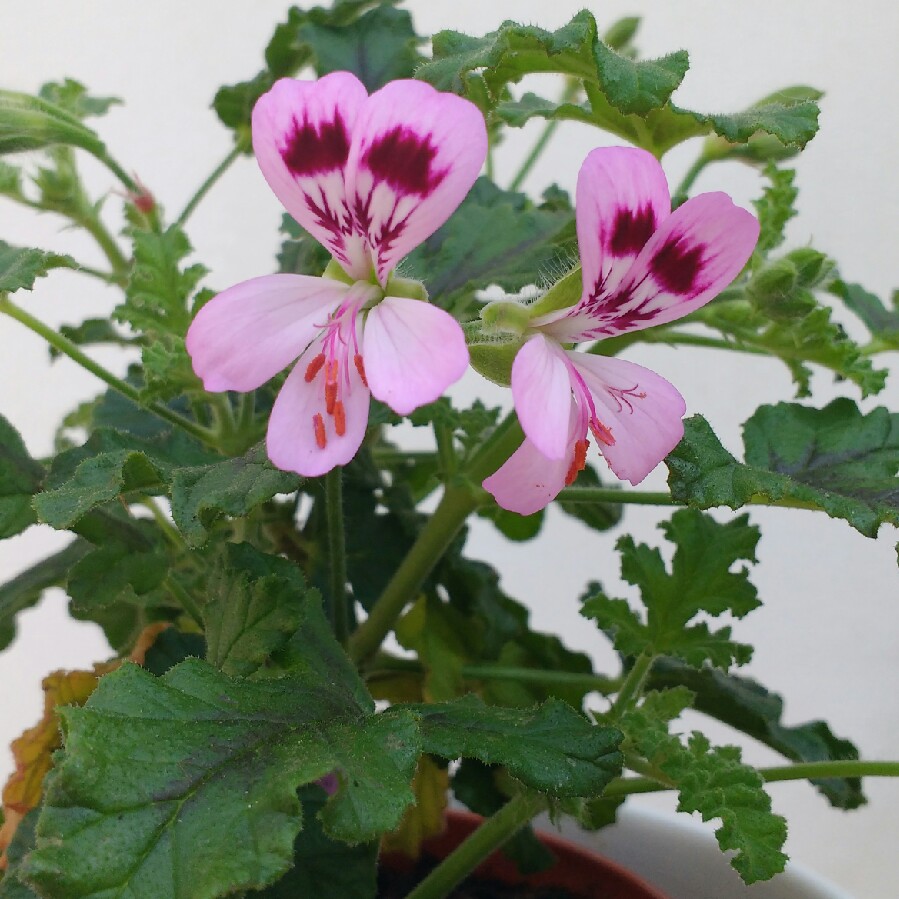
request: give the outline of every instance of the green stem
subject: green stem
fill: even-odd
[[[345,648],[349,634],[349,626],[346,587],[347,578],[345,548],[345,535],[343,513],[342,484],[343,469],[338,465],[325,475],[327,529],[330,569],[330,593],[332,622],[336,638]]]
[[[557,670],[549,670],[537,668],[526,668],[485,663],[478,665],[463,665],[460,672],[463,678],[473,680],[509,680],[524,683],[535,683],[550,686],[569,687],[609,694],[618,690],[621,685],[621,680],[600,675]],[[424,674],[425,667],[419,660],[398,658],[386,655],[379,655],[374,661],[371,669],[367,675],[367,681],[373,681],[383,677],[392,677],[398,672],[412,672]]]
[[[129,263],[111,234],[92,208],[84,210],[75,221],[92,236],[108,260],[112,268],[112,273],[116,283],[122,284],[126,283]]]
[[[168,575],[164,580],[164,584],[176,598],[183,608],[198,625],[202,630],[204,627],[204,620],[200,608],[194,599],[184,587],[177,581],[175,577]]]
[[[487,819],[461,844],[451,853],[413,890],[408,894],[407,899],[443,899],[482,862],[503,845],[544,808],[544,802],[540,797],[519,793],[491,817]]]
[[[766,783],[770,783],[800,780],[815,780],[833,778],[868,777],[899,777],[899,761],[838,760],[803,763],[757,769]],[[633,794],[668,791],[677,787],[667,785],[649,777],[629,777],[613,780],[603,792],[603,798],[617,798]]]
[[[165,514],[152,497],[142,496],[139,502],[152,513],[153,518],[160,530],[171,545],[180,550],[186,550],[186,546],[185,542],[177,528],[171,523]]]
[[[676,208],[687,200],[689,191],[698,177],[711,160],[707,157],[700,155],[694,162],[688,170],[680,184],[677,188],[672,199],[672,209]]]
[[[437,453],[442,480],[446,482],[455,474],[457,466],[457,460],[455,448],[453,442],[453,428],[435,421],[433,427],[437,448]]]
[[[352,659],[358,663],[364,660],[377,650],[383,640],[391,630],[407,604],[414,599],[423,582],[449,546],[470,513],[477,508],[478,502],[473,492],[466,487],[448,485],[436,509],[420,532],[415,542],[373,607],[369,616],[349,639],[349,652]]]
[[[559,125],[559,119],[552,119],[546,124],[530,152],[513,178],[509,186],[509,192],[518,190],[545,149],[554,135]],[[578,94],[581,82],[571,79],[568,84],[560,100],[560,105],[572,102]]]
[[[238,142],[234,147],[204,181],[190,199],[174,223],[181,228],[205,196],[243,151],[243,146]]]
[[[209,446],[217,448],[217,441],[215,433],[187,419],[160,403],[143,401],[139,389],[117,377],[82,352],[78,346],[12,302],[7,295],[0,294],[0,311],[18,321],[43,338],[52,346],[130,400],[158,417],[183,430]]]
[[[482,502],[481,481],[499,467],[520,444],[523,435],[513,412],[496,428],[472,456],[463,472],[447,484],[437,508],[419,533],[416,540],[373,607],[369,616],[350,637],[348,648],[351,658],[358,663],[372,655],[379,647],[409,602],[413,601],[425,579],[443,555],[467,518]]]
[[[626,676],[619,692],[610,710],[609,714],[612,719],[616,719],[631,706],[639,696],[646,678],[651,668],[654,658],[651,653],[645,651],[637,657],[633,666]]]

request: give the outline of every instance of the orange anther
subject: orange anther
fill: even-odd
[[[333,414],[337,397],[338,386],[336,382],[326,381],[325,390],[326,410],[328,414]]]
[[[608,446],[615,446],[615,439],[610,429],[602,423],[597,420],[590,422],[590,429],[598,441]]]
[[[314,430],[316,443],[319,449],[325,449],[327,442],[324,421],[322,415],[317,412],[313,417]]]
[[[319,353],[308,365],[305,374],[305,381],[310,384],[314,379],[325,363],[325,357],[323,353]]]
[[[363,359],[361,355],[357,353],[354,357],[354,363],[364,386],[368,387],[368,384],[365,371]]]
[[[586,438],[575,442],[573,459],[566,475],[565,485],[569,486],[574,483],[579,472],[584,469],[586,462],[586,455],[589,444]]]
[[[326,372],[326,383],[331,383],[336,384],[337,382],[339,367],[336,359],[332,359],[328,364]]]
[[[336,434],[340,437],[344,436],[346,432],[346,419],[344,406],[342,402],[337,401],[334,406],[333,414]]]

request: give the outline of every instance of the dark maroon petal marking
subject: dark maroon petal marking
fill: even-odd
[[[283,161],[291,173],[296,177],[309,176],[344,168],[349,152],[349,139],[346,128],[339,112],[335,112],[334,122],[323,122],[319,124],[319,130],[305,118],[302,123],[294,119],[292,132],[288,136],[286,144],[280,151]]]
[[[620,257],[637,255],[652,235],[656,229],[655,211],[648,205],[635,211],[624,208],[618,208],[608,248],[613,255]]]
[[[433,171],[432,165],[438,150],[432,144],[429,134],[422,136],[402,126],[398,125],[372,143],[363,156],[362,163],[369,169],[376,180],[385,182],[398,193],[427,196],[443,181],[447,171]]]
[[[661,287],[669,292],[684,295],[694,292],[697,278],[703,266],[703,251],[705,247],[701,244],[690,246],[681,238],[672,235],[650,260],[650,269],[654,277]]]

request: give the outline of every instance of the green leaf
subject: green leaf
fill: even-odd
[[[145,386],[142,395],[147,399],[158,399],[166,401],[190,392],[198,393],[203,389],[200,380],[193,371],[192,364],[182,336],[172,335],[166,340],[158,340],[142,347],[141,356],[145,381]]]
[[[289,215],[285,213],[282,217],[281,232],[287,237],[282,243],[278,257],[278,272],[321,276],[331,259],[330,253]]]
[[[679,688],[659,693],[647,693],[640,707],[628,713],[620,722],[630,744],[675,783],[679,793],[678,811],[699,813],[704,822],[719,818],[723,824],[715,832],[721,850],[737,850],[731,864],[747,884],[770,878],[784,869],[787,858],[782,849],[786,836],[786,823],[783,818],[772,813],[770,798],[764,789],[761,774],[741,762],[741,751],[736,747],[712,747],[704,736],[695,731],[685,746],[677,736],[669,735],[666,722],[676,716],[689,702],[689,692]]]
[[[595,42],[593,49],[600,86],[612,106],[626,114],[643,115],[666,104],[674,90],[680,85],[689,67],[689,58],[686,51],[678,51],[657,59],[635,61],[619,54],[599,41]]]
[[[890,309],[875,295],[869,292],[859,284],[849,283],[837,279],[830,287],[830,292],[841,299],[846,306],[860,319],[874,338],[893,348],[899,348],[899,290],[893,293]]]
[[[85,613],[95,608],[124,602],[145,607],[172,603],[166,591],[161,589],[169,568],[168,554],[155,547],[148,547],[146,551],[135,551],[134,547],[116,543],[108,543],[84,555],[71,569],[67,583],[67,591],[76,610]]]
[[[502,190],[484,176],[477,182],[451,218],[442,227],[410,253],[403,264],[403,274],[424,280],[431,301],[443,308],[462,310],[471,303],[473,291],[497,284],[506,292],[515,292],[528,285],[542,282],[557,264],[564,246],[574,246],[573,210],[558,207],[557,202],[534,205],[525,195]]]
[[[54,459],[44,490],[34,498],[34,507],[40,520],[58,529],[69,529],[91,510],[125,493],[136,491],[151,494],[166,493],[173,468],[210,461],[211,453],[178,432],[166,433],[155,439],[141,439],[132,435],[108,429],[97,429],[83,446],[63,452]]]
[[[697,671],[673,659],[655,660],[648,682],[653,689],[663,689],[677,685],[687,687],[694,695],[693,707],[698,711],[715,718],[760,741],[795,762],[809,762],[854,759],[859,757],[858,749],[850,741],[835,736],[827,724],[819,719],[790,727],[782,723],[783,701],[778,694],[770,692],[754,680],[706,668]],[[855,809],[866,802],[860,778],[829,778],[812,781],[836,809]]]
[[[307,41],[315,57],[315,70],[319,76],[336,71],[349,71],[356,75],[371,93],[393,80],[413,77],[416,68],[423,60],[416,47],[423,40],[416,35],[409,12],[379,5],[352,22],[342,25],[308,23],[301,28],[303,40]]]
[[[76,325],[60,325],[59,333],[77,345],[108,344],[120,346],[130,346],[135,342],[132,338],[125,336],[117,330],[108,318],[89,318]],[[61,353],[56,347],[49,346],[50,357],[54,359],[60,357]]]
[[[241,517],[278,494],[295,492],[303,481],[297,475],[277,470],[268,460],[263,442],[251,448],[242,456],[193,467],[180,468],[173,473],[171,493],[173,518],[189,545],[196,547],[204,544],[215,521],[223,515]]]
[[[64,711],[65,751],[51,776],[37,833],[37,847],[25,862],[25,876],[49,897],[106,897],[114,893],[168,899],[186,895],[206,899],[270,884],[292,866],[294,840],[303,825],[297,789],[336,770],[341,787],[322,810],[322,822],[329,836],[351,842],[369,840],[396,824],[411,797],[409,785],[419,752],[414,715],[394,711],[374,716],[371,705],[359,705],[352,684],[330,680],[309,671],[277,680],[245,681],[231,679],[202,661],[189,659],[157,678],[130,664],[104,678],[85,708]]]
[[[760,225],[760,233],[755,252],[763,253],[781,244],[785,237],[785,227],[787,222],[797,214],[794,204],[799,189],[794,186],[795,171],[790,169],[778,169],[772,164],[768,164],[764,173],[769,182],[764,189],[762,198],[754,202]]]
[[[39,601],[47,588],[64,585],[69,570],[90,548],[88,542],[76,538],[63,549],[47,557],[0,586],[0,650],[4,649],[11,643],[15,633],[15,617],[19,612],[31,607]]]
[[[40,488],[44,475],[43,467],[31,458],[17,430],[4,418],[0,415],[0,539],[6,539],[23,531],[37,520],[31,505],[32,497]]]
[[[317,591],[308,590],[300,569],[286,559],[261,553],[249,543],[230,544],[223,548],[224,557],[209,578],[203,615],[206,626],[207,660],[228,675],[245,677],[260,669],[275,651],[283,647],[298,628],[311,602],[317,611],[321,603]]]
[[[0,195],[6,196],[12,199],[20,202],[25,198],[22,189],[22,171],[18,168],[0,160]]]
[[[643,653],[675,655],[696,668],[708,661],[722,669],[749,661],[752,647],[730,641],[730,627],[711,632],[706,622],[688,624],[694,617],[702,613],[718,617],[726,612],[741,618],[760,605],[745,566],[732,570],[740,560],[755,562],[755,551],[760,535],[757,528],[749,525],[745,515],[724,525],[692,509],[681,509],[660,526],[666,538],[676,546],[669,574],[660,552],[643,544],[636,545],[628,534],[620,538],[616,546],[621,554],[621,575],[624,580],[640,589],[641,600],[647,611],[645,621],[633,611],[625,600],[608,598],[601,591],[585,600],[582,613],[610,635],[617,650],[627,657]]]
[[[337,70],[350,71],[356,74],[371,91],[392,79],[411,77],[415,66],[420,60],[416,47],[421,39],[416,36],[407,13],[388,8],[398,0],[341,0],[331,8],[315,7],[308,10],[290,7],[286,22],[278,25],[265,51],[266,68],[249,81],[220,88],[214,99],[213,107],[223,123],[241,135],[249,132],[250,114],[257,99],[271,87],[278,78],[295,75],[302,67],[312,66],[318,76]]]
[[[308,786],[299,790],[303,808],[304,827],[294,842],[294,866],[282,879],[258,893],[259,899],[297,899],[301,897],[314,897],[318,899],[374,899],[377,890],[376,873],[379,845],[377,841],[366,842],[351,846],[329,838],[317,817],[325,802],[326,794],[320,787]]]
[[[114,105],[120,105],[122,101],[114,97],[93,97],[89,95],[85,86],[74,79],[66,78],[62,83],[50,82],[43,84],[39,91],[39,97],[57,106],[79,119],[106,114],[110,107]]]
[[[47,275],[51,269],[62,267],[72,268],[76,267],[74,262],[70,257],[34,248],[18,248],[0,240],[0,294],[14,292],[21,289],[31,290],[37,278]]]
[[[542,509],[537,512],[529,515],[523,515],[503,509],[494,503],[493,505],[481,507],[477,513],[480,517],[491,520],[499,532],[509,540],[517,542],[524,542],[534,539],[539,533],[542,527],[546,511]]]
[[[598,39],[593,15],[583,10],[555,33],[506,21],[499,29],[480,38],[446,30],[433,37],[433,60],[421,66],[415,74],[442,90],[456,91],[479,105],[488,117],[494,114],[511,125],[520,126],[532,116],[586,121],[659,155],[686,139],[713,132],[733,143],[747,144],[759,133],[769,134],[782,146],[801,149],[817,131],[818,107],[809,94],[795,95],[784,92],[748,110],[734,114],[707,114],[676,108],[669,99],[681,82],[688,67],[688,56],[683,50],[650,60],[633,60],[625,43],[623,55]],[[582,82],[590,105],[554,104],[532,95],[509,101],[509,86],[534,72],[554,72]],[[611,43],[619,43],[619,36],[611,34]]]
[[[721,445],[708,423],[699,415],[685,421],[685,437],[666,461],[672,495],[678,501],[703,509],[725,504],[734,510],[751,501],[785,502],[825,511],[829,516],[843,519],[865,536],[874,537],[883,522],[899,525],[899,415],[880,407],[865,415],[849,399],[839,398],[820,410],[787,403],[760,407],[744,425],[746,464],[740,463]]]
[[[473,695],[452,702],[398,707],[411,709],[421,717],[420,728],[424,751],[451,760],[461,757],[474,758],[487,764],[501,764],[527,786],[553,796],[581,796],[597,794],[621,771],[622,757],[618,750],[621,734],[614,728],[594,725],[564,702],[550,700],[533,709],[512,709],[489,706]]]

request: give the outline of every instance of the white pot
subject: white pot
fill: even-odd
[[[727,857],[719,849],[711,831],[686,816],[635,808],[631,805],[620,809],[617,823],[594,833],[583,831],[567,818],[560,827],[563,836],[580,845],[591,848],[631,870],[673,899],[854,899],[849,894],[795,863],[789,862],[785,872],[768,881],[746,887],[730,865]],[[553,832],[553,826],[544,818],[536,822],[538,828]]]

